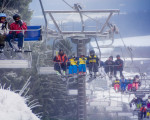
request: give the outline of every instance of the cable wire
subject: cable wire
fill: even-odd
[[[87,17],[96,22],[100,24],[100,22],[95,19],[94,19],[91,17],[85,14],[81,13],[82,14]],[[75,7],[72,7],[69,3],[64,0],[61,0],[68,5],[68,6],[74,10],[77,10],[73,8]]]

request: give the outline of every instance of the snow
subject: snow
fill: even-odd
[[[144,46],[150,46],[150,40],[149,42],[150,38],[150,35],[146,36],[141,36],[131,37],[123,38],[123,40],[126,46],[141,46],[139,47]],[[124,46],[121,39],[115,39],[113,45],[113,46],[117,46],[115,47],[120,46]],[[112,41],[108,40],[110,41],[107,40],[105,41],[99,41],[99,42],[98,41],[99,45],[102,45],[101,43],[103,43],[103,45],[106,45],[107,45]],[[90,41],[91,46],[93,47],[97,47],[96,44],[95,40],[94,42],[93,40],[91,43]]]
[[[0,112],[0,120],[40,120],[36,115],[32,113],[32,110],[28,107],[26,103],[26,99],[23,97],[22,97],[17,93],[15,93],[12,91],[4,89],[1,88],[0,91],[0,109],[1,107]]]

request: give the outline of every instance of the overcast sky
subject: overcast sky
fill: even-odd
[[[72,7],[74,3],[79,3],[84,7],[82,8],[86,10],[93,9],[120,9],[120,13],[124,13],[128,14],[130,12],[145,12],[150,11],[150,0],[66,0],[64,1],[68,2]],[[71,10],[71,8],[62,1],[64,0],[42,0],[43,4],[45,10]],[[40,19],[42,17],[41,8],[39,2],[39,0],[33,0],[33,1],[30,5],[30,9],[34,11],[34,13],[32,17],[33,18],[31,22],[33,24],[35,22],[35,18],[38,19]]]
[[[127,36],[141,36],[150,35],[150,12],[150,0],[64,0],[72,6],[75,4],[73,3],[80,3],[84,10],[103,9],[118,9],[120,10],[120,14],[125,14],[125,16],[120,17],[120,21],[120,25],[118,24],[119,22],[115,19],[114,19],[115,24],[119,25],[120,31],[125,35],[130,33],[131,34]],[[39,0],[31,0],[33,1],[30,5],[30,9],[34,11],[34,13],[32,16],[31,25],[44,25],[44,21],[40,5]],[[72,10],[68,5],[63,2],[63,0],[42,0],[44,7],[45,10]],[[150,44],[149,39],[146,39],[145,43],[149,43],[147,45],[149,46]],[[69,20],[70,18],[75,19],[75,17],[69,17],[67,16]],[[141,44],[140,41],[138,45]]]

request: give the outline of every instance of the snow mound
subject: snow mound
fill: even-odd
[[[26,99],[25,98],[20,96],[18,93],[14,93],[13,91],[7,90],[1,88],[0,91],[0,120],[40,120],[36,115],[32,113],[32,110],[28,107],[26,103]]]

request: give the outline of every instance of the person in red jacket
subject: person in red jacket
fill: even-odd
[[[146,110],[147,110],[144,104],[140,109],[141,113],[141,119],[143,119],[143,117],[146,118]]]
[[[13,47],[11,43],[11,40],[15,38],[18,38],[18,45],[19,51],[22,51],[23,43],[23,36],[24,38],[23,29],[24,31],[27,30],[27,26],[25,22],[22,21],[20,15],[16,14],[13,16],[13,18],[15,22],[13,22],[10,26],[10,31],[6,38],[6,39],[8,42],[11,48],[13,49]]]
[[[63,73],[65,76],[66,70],[67,64],[66,66],[68,59],[66,55],[62,49],[60,49],[59,52],[60,53],[56,56],[55,56],[53,60],[55,64],[54,65],[54,70],[58,71],[57,72],[57,74],[61,74],[62,75],[61,71],[62,69],[64,73]]]

